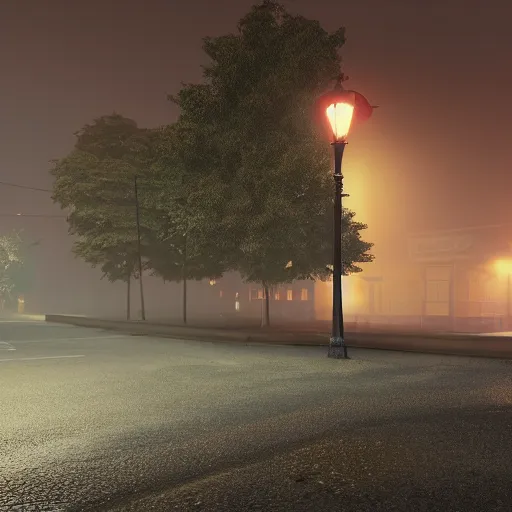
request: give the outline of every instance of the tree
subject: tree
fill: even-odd
[[[41,244],[41,240],[30,242],[27,241],[22,232],[18,232],[17,235],[20,241],[20,247],[21,261],[16,262],[10,269],[10,275],[14,286],[11,295],[17,296],[26,294],[32,289],[35,278],[35,268],[36,248]]]
[[[296,279],[326,279],[331,275],[328,267],[332,260],[332,198],[334,194],[329,149],[313,121],[315,117],[314,107],[316,98],[330,86],[340,67],[339,51],[345,40],[343,28],[329,34],[315,21],[292,15],[276,2],[266,0],[253,8],[239,23],[237,33],[204,40],[204,50],[211,62],[204,69],[204,84],[185,85],[174,100],[182,110],[178,124],[186,135],[180,142],[182,160],[186,168],[215,182],[224,202],[221,212],[208,205],[219,221],[209,236],[219,232],[225,235],[222,247],[228,267],[238,270],[245,280],[259,283],[265,291],[266,307],[263,323],[269,324],[269,288]],[[354,213],[345,209],[343,216],[343,238],[345,273],[360,271],[357,263],[371,261],[370,244],[361,240],[360,233],[366,226],[354,221]]]
[[[132,241],[125,242],[118,240],[105,237],[90,235],[86,235],[78,237],[74,245],[74,252],[93,267],[100,266],[103,276],[113,283],[119,281],[125,282],[127,286],[126,305],[126,316],[127,320],[131,320],[131,280],[140,278],[138,271],[138,255],[134,249],[134,245]]]
[[[23,270],[24,263],[23,254],[23,243],[19,233],[14,232],[10,234],[0,236],[0,299],[2,303],[2,307],[7,302],[11,302],[13,293],[16,289],[17,284],[20,284],[19,278]]]
[[[155,134],[153,150],[154,159],[149,178],[152,184],[152,193],[146,197],[151,202],[150,219],[152,237],[149,244],[148,267],[152,269],[154,274],[162,277],[164,281],[181,282],[183,287],[182,310],[182,321],[187,324],[187,281],[218,277],[222,274],[224,267],[221,250],[220,233],[215,231],[217,215],[213,214],[212,194],[219,199],[218,186],[208,175],[204,176],[198,173],[192,165],[187,167],[182,151],[186,145],[187,132],[181,124],[162,128]]]
[[[130,318],[130,283],[132,277],[138,278],[141,286],[141,302],[143,302],[141,277],[138,267],[139,250],[138,245],[134,180],[136,176],[144,176],[147,171],[151,144],[151,132],[137,127],[135,121],[114,114],[96,119],[92,125],[86,125],[76,133],[76,145],[69,155],[55,162],[51,172],[55,177],[53,200],[71,211],[68,218],[69,232],[77,237],[74,247],[75,254],[94,266],[100,266],[103,273],[111,282],[122,281],[127,282],[127,318]],[[141,236],[145,241],[148,232],[142,215]],[[143,319],[146,314],[142,308]]]

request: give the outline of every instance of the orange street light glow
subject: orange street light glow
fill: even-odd
[[[495,261],[494,265],[497,272],[504,275],[511,274],[512,274],[512,259],[502,259]]]
[[[326,110],[327,116],[331,126],[335,142],[344,142],[348,136],[354,112],[354,106],[348,103],[332,103]]]

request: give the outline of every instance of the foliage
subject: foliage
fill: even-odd
[[[15,291],[19,293],[28,291],[28,284],[25,273],[27,272],[26,263],[26,250],[20,234],[15,232],[15,233],[0,236],[0,297],[4,300],[11,301]]]
[[[137,272],[138,253],[135,208],[135,176],[143,176],[149,156],[150,133],[137,127],[135,121],[114,114],[99,118],[76,133],[75,147],[68,156],[55,162],[51,173],[55,176],[53,199],[63,207],[71,210],[68,219],[70,233],[77,236],[73,251],[93,266],[101,266],[102,272],[110,281],[127,280]],[[143,238],[148,230],[141,221],[141,230]]]
[[[68,219],[71,233],[76,236],[74,252],[93,266],[100,266],[105,276],[111,281],[129,281],[131,276],[138,276],[138,244],[136,226],[135,175],[137,179],[138,200],[140,213],[141,251],[145,268],[169,281],[181,281],[221,275],[221,266],[214,250],[216,244],[206,237],[203,225],[212,225],[204,206],[210,194],[208,187],[200,188],[196,177],[181,165],[179,139],[181,135],[173,126],[150,130],[139,129],[134,121],[115,114],[100,118],[78,132],[74,150],[66,157],[56,162],[52,171],[55,177],[54,198],[62,207],[71,209]]]
[[[12,266],[10,273],[12,281],[14,285],[12,293],[17,295],[28,293],[33,288],[35,279],[35,260],[37,255],[37,251],[36,247],[40,245],[40,241],[28,243],[21,234],[17,234],[21,239],[21,261]]]
[[[334,194],[329,147],[314,122],[314,103],[319,94],[328,88],[340,67],[339,51],[344,43],[344,29],[329,34],[316,21],[293,15],[273,1],[266,0],[254,7],[239,23],[237,33],[204,40],[204,50],[211,63],[204,68],[204,83],[184,85],[176,97],[171,98],[180,108],[180,117],[175,125],[152,130],[139,129],[134,121],[115,114],[101,117],[78,132],[75,147],[69,155],[55,163],[52,172],[55,177],[54,200],[69,211],[70,233],[76,235],[75,253],[94,266],[100,266],[110,281],[129,280],[137,271],[137,236],[135,218],[134,176],[139,186],[142,254],[147,268],[165,280],[182,281],[220,276],[225,270],[238,270],[246,280],[261,283],[267,292],[269,287],[296,279],[326,279],[330,274],[328,267],[332,259],[332,198]],[[370,244],[361,240],[360,233],[366,226],[355,221],[353,212],[343,210],[343,258],[345,273],[359,272],[358,262],[371,261]]]
[[[153,148],[154,159],[149,180],[152,184],[151,202],[152,210],[150,216],[153,237],[150,244],[148,265],[153,269],[154,273],[163,277],[167,281],[199,280],[210,277],[216,277],[221,275],[223,268],[218,249],[219,243],[218,237],[214,237],[216,215],[212,215],[211,203],[212,191],[218,199],[223,197],[215,193],[216,184],[207,176],[200,176],[191,168],[184,165],[180,155],[180,139],[183,135],[179,126],[168,126],[157,131]]]
[[[212,206],[221,204],[223,195],[218,192],[219,186],[211,176],[199,174],[190,162],[183,158],[183,151],[187,134],[182,125],[173,125],[154,131],[152,151],[153,159],[148,180],[152,186],[151,193],[145,197],[151,201],[146,205],[151,232],[148,247],[148,258],[147,265],[155,275],[162,277],[166,281],[183,282],[183,322],[187,322],[187,301],[186,292],[187,280],[197,280],[220,276],[226,266],[222,257],[220,233],[215,231],[217,215]]]
[[[239,271],[246,280],[261,283],[265,287],[297,279],[326,279],[331,272],[327,269],[332,260],[332,198],[334,194],[329,146],[320,136],[320,128],[314,125],[314,103],[319,94],[327,89],[339,72],[340,60],[339,51],[345,41],[343,28],[328,34],[316,21],[292,15],[276,2],[266,1],[256,6],[239,22],[238,33],[204,40],[204,50],[211,62],[204,70],[205,83],[186,85],[173,100],[180,106],[181,157],[187,168],[200,176],[207,176],[222,195],[223,204],[219,211],[207,204],[217,225],[209,227],[211,238],[218,239],[221,232],[223,254],[228,266]],[[354,213],[345,210],[343,218],[344,232],[343,238],[345,273],[359,271],[358,262],[372,261],[368,251],[372,245],[361,240],[359,233],[365,226],[354,221]]]

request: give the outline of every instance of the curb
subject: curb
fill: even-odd
[[[76,326],[117,331],[132,335],[142,335],[210,342],[237,343],[307,347],[328,345],[328,334],[312,333],[257,333],[245,331],[234,331],[211,328],[210,329],[146,323],[134,321],[109,320],[67,315],[45,315],[45,322],[74,325]],[[354,332],[346,334],[347,347],[448,355],[512,359],[512,338],[508,337],[446,334],[371,332]]]

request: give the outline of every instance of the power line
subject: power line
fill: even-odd
[[[27,186],[18,184],[0,181],[0,185],[7,186],[24,189],[42,192],[52,193],[52,190],[34,187]]]

